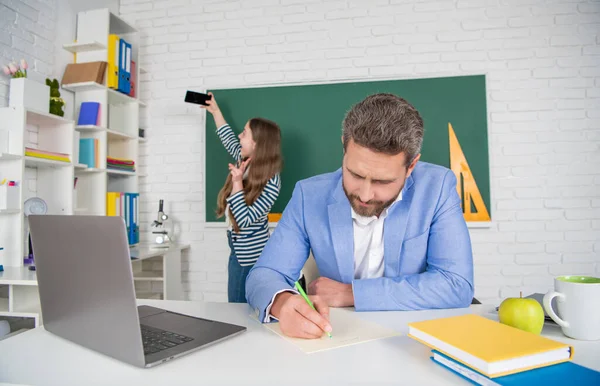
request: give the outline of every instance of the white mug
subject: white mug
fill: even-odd
[[[550,291],[544,296],[543,303],[545,309],[548,315],[561,327],[564,334],[571,338],[581,340],[600,340],[600,278],[588,276],[562,276],[554,279],[554,291]],[[556,304],[561,317],[559,317],[551,306],[553,298],[557,298]]]

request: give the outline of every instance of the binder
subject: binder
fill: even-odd
[[[124,193],[125,197],[126,205],[126,221],[127,227],[128,241],[130,245],[139,243],[139,222],[138,218],[139,214],[138,203],[139,193]]]
[[[119,53],[119,75],[118,90],[125,94],[129,94],[130,90],[130,83],[131,61],[131,44],[120,38]]]
[[[124,210],[124,214],[127,232],[128,239],[128,243],[132,245],[131,238],[131,231],[130,233],[131,227],[130,205],[129,194],[127,193],[123,193]]]
[[[107,85],[109,88],[116,89],[118,88],[119,78],[119,61],[120,39],[118,35],[114,34],[110,34],[108,40],[108,56],[107,60],[108,64],[107,79]]]
[[[132,244],[136,244],[139,243],[139,219],[138,221],[139,213],[139,209],[138,205],[139,193],[131,193],[132,201]]]
[[[137,73],[136,65],[135,61],[131,60],[130,82],[130,89],[129,96],[133,97],[134,98],[136,97],[136,93]]]
[[[118,215],[117,210],[117,200],[120,194],[119,192],[107,192],[106,213],[107,216],[116,216]]]

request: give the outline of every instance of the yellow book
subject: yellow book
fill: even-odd
[[[464,315],[409,323],[409,332],[408,336],[430,347],[443,353],[491,378],[520,372],[567,361],[573,357],[573,348],[569,345],[565,344],[497,322],[475,314]]]
[[[34,157],[39,158],[58,161],[69,162],[70,162],[70,158],[63,156],[59,156],[41,153],[40,153],[33,151],[26,150],[25,153],[26,156]]]
[[[119,69],[118,65],[119,61],[119,36],[115,34],[110,34],[108,38],[108,42],[107,75],[107,87],[115,89],[118,88],[118,81]]]

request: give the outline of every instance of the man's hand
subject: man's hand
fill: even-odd
[[[351,284],[344,284],[325,277],[319,277],[319,278],[311,282],[308,287],[308,294],[317,296],[325,302],[329,307],[347,307],[354,306],[354,300],[352,286]]]
[[[318,339],[326,332],[331,332],[332,328],[328,321],[329,317],[329,307],[317,296],[311,296],[310,298],[317,311],[313,310],[307,302],[299,295],[293,294],[289,292],[282,292],[276,296],[270,313],[279,320],[280,328],[284,335],[291,337],[309,339]]]

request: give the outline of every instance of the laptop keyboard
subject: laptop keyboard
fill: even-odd
[[[144,351],[145,355],[153,354],[161,351],[170,348],[192,341],[192,338],[171,332],[147,326],[142,324],[141,328]]]

